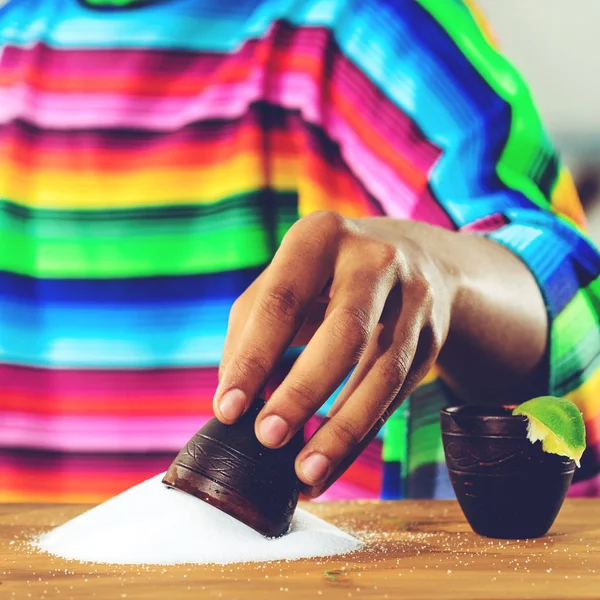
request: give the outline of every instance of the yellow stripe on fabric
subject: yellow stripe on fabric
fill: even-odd
[[[587,380],[578,388],[565,395],[565,397],[575,403],[583,415],[586,421],[592,420],[600,415],[600,369],[597,369],[591,377]]]
[[[66,503],[89,504],[97,504],[107,499],[107,494],[95,494],[60,492],[42,492],[0,491],[0,503]]]
[[[431,383],[435,381],[440,378],[439,369],[435,366],[430,369],[430,370],[425,377],[421,380],[420,385],[423,385]]]
[[[268,186],[276,191],[294,191],[297,185],[297,160],[273,157],[269,171],[270,181],[265,180],[265,171],[259,155],[245,153],[223,164],[210,168],[184,169],[180,170],[138,169],[130,173],[80,173],[41,169],[20,173],[5,164],[0,166],[0,197],[25,206],[38,209],[68,209],[73,210],[134,208],[165,205],[169,203],[211,204],[227,197],[236,196]]]
[[[348,218],[358,218],[368,216],[371,214],[367,207],[356,202],[355,198],[337,190],[325,189],[317,183],[308,178],[303,178],[298,185],[298,208],[300,216],[305,216],[313,212],[321,210],[333,210],[338,212]]]
[[[465,5],[471,13],[475,21],[485,37],[488,43],[495,48],[498,48],[499,44],[497,39],[488,21],[480,7],[472,0],[463,0]]]
[[[467,59],[499,96],[511,106],[511,125],[508,139],[496,168],[498,176],[508,187],[522,192],[534,203],[543,208],[548,208],[549,203],[542,192],[527,174],[540,148],[546,139],[539,115],[534,105],[529,88],[510,62],[489,44],[481,30],[471,15],[455,2],[435,0],[416,0],[446,31]]]
[[[566,168],[562,167],[551,197],[553,212],[561,214],[568,218],[570,223],[577,228],[580,232],[587,227],[587,221],[581,203],[580,203],[577,190],[571,174]]]

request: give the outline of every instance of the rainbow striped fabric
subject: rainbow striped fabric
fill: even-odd
[[[386,214],[492,238],[520,256],[539,280],[551,320],[547,391],[575,399],[586,417],[589,445],[573,494],[596,493],[600,436],[600,256],[581,231],[583,216],[572,182],[545,135],[526,85],[497,49],[476,7],[459,0],[68,0],[9,0],[0,10],[0,500],[100,501],[166,468],[178,450],[209,416],[230,305],[269,261],[287,229],[298,217],[318,209],[334,210],[350,217]],[[438,423],[439,408],[459,402],[433,372],[327,497],[447,497],[452,494],[443,462]]]

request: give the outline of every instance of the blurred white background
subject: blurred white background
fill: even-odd
[[[588,214],[592,236],[600,244],[600,203],[593,188],[600,180],[600,55],[598,47],[600,16],[600,0],[479,0],[479,4],[488,18],[504,52],[519,69],[531,87],[547,129],[579,184],[585,180],[587,193],[582,194]]]

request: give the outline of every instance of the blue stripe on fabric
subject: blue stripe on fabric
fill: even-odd
[[[600,268],[600,257],[588,241],[577,235],[567,226],[556,220],[552,214],[533,210],[529,210],[510,217],[518,219],[487,236],[504,245],[521,257],[535,275],[537,280],[546,290],[546,301],[550,315],[554,318],[565,307],[579,289],[588,285],[595,279]],[[564,258],[572,255],[578,257],[576,262]]]
[[[5,301],[0,304],[0,339],[5,338],[11,332],[22,337],[28,336],[34,339],[43,337],[49,340],[67,337],[74,339],[95,339],[103,337],[108,340],[133,339],[145,340],[154,329],[160,332],[160,336],[168,346],[172,339],[183,339],[187,334],[191,337],[212,336],[224,334],[233,298],[228,301],[218,301],[206,299],[196,304],[180,305],[156,304],[148,306],[136,305],[116,309],[110,306],[80,307],[72,305],[58,305],[54,304],[26,305]]]
[[[170,346],[162,336],[160,331],[155,328],[142,340],[110,340],[104,339],[73,340],[66,338],[45,339],[43,335],[33,337],[11,332],[3,332],[0,336],[0,361],[9,364],[47,368],[138,369],[189,367],[216,367],[220,361],[224,340],[224,334],[212,338],[208,336],[193,338],[187,335],[178,344]]]
[[[451,483],[450,478],[445,462],[431,463],[420,467],[408,476],[407,483],[406,497],[410,499],[435,498],[436,499],[453,499],[456,497]]]
[[[397,500],[402,499],[404,494],[403,485],[403,478],[402,474],[403,466],[401,462],[397,461],[383,462],[383,477],[381,499],[384,500]]]
[[[109,307],[83,310],[70,307],[46,305],[31,308],[3,302],[0,306],[0,360],[46,366],[121,367],[125,368],[171,366],[198,366],[217,365],[220,360],[227,325],[230,303],[206,302],[201,306],[172,309],[167,305],[113,310]]]
[[[112,306],[135,305],[149,305],[157,303],[177,303],[182,304],[221,300],[232,301],[244,291],[260,273],[262,269],[254,268],[241,271],[185,276],[115,279],[38,279],[0,271],[0,299],[25,303],[75,305],[86,306],[107,305]]]

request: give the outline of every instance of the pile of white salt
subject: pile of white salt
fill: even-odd
[[[330,524],[301,509],[296,510],[290,532],[279,539],[268,539],[228,515],[204,502],[180,491],[166,488],[161,482],[162,474],[132,488],[46,534],[42,535],[35,544],[39,549],[63,558],[101,563],[124,564],[159,564],[163,565],[187,563],[206,564],[210,563],[223,564],[242,562],[261,562],[273,560],[286,560],[343,554],[353,551],[361,545],[360,541]]]

